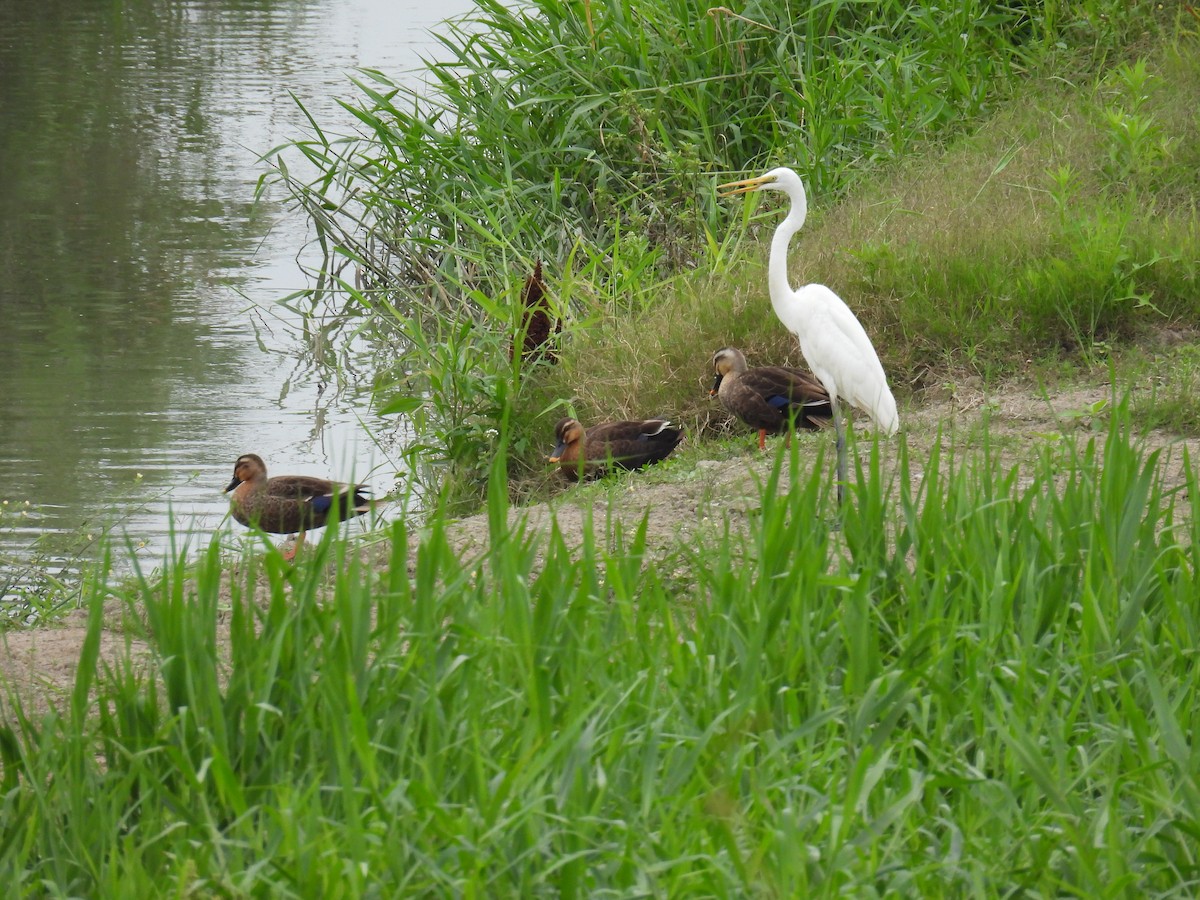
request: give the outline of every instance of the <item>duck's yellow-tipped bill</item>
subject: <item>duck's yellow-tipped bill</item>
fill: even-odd
[[[751,178],[718,185],[718,196],[722,199],[758,190],[763,185],[773,182],[776,177],[772,175],[764,175]]]

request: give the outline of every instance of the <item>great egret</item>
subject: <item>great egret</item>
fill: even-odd
[[[838,502],[842,502],[846,473],[844,425],[839,407],[840,399],[868,413],[881,431],[890,436],[899,429],[899,419],[896,404],[877,354],[861,323],[841,298],[823,284],[808,284],[793,290],[788,281],[787,256],[790,239],[804,224],[807,212],[807,200],[802,180],[792,169],[780,167],[756,177],[719,185],[721,198],[765,190],[780,191],[788,195],[792,203],[789,213],[776,229],[772,240],[769,261],[769,292],[775,313],[782,323],[797,336],[802,354],[814,374],[829,394],[837,436]]]
[[[828,393],[814,376],[801,369],[779,366],[749,367],[741,351],[729,346],[715,352],[713,358],[715,377],[710,394],[716,394],[725,408],[758,431],[759,450],[765,450],[765,435],[779,433],[787,427],[790,419],[794,418],[796,426],[807,429],[819,429],[821,420],[829,418],[832,414]]]
[[[563,418],[555,426],[556,447],[548,462],[559,464],[563,473],[573,481],[580,476],[591,477],[602,474],[609,465],[626,470],[633,470],[659,461],[668,456],[683,439],[684,428],[675,426],[667,419],[629,420],[598,424],[586,429],[575,418]]]
[[[232,480],[225,489],[225,493],[233,492],[231,512],[235,520],[244,525],[257,527],[266,532],[281,534],[300,533],[289,558],[298,552],[303,543],[306,529],[323,527],[334,512],[341,521],[370,512],[372,506],[363,486],[345,484],[303,475],[278,476],[268,479],[266,465],[257,454],[245,454],[237,459]]]

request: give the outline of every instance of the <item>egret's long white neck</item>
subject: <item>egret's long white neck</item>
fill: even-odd
[[[804,190],[801,186],[797,192],[788,191],[792,203],[789,213],[776,229],[772,240],[769,261],[769,292],[777,314],[782,318],[783,306],[793,296],[788,277],[788,246],[793,235],[800,230],[806,220],[807,204]]]

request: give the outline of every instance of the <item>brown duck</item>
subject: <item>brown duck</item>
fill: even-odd
[[[668,456],[683,439],[684,430],[665,419],[627,420],[598,424],[586,429],[575,418],[565,418],[556,423],[555,434],[557,444],[548,461],[559,464],[562,472],[570,479],[599,476],[610,466],[627,470],[634,470],[659,461]]]
[[[557,355],[552,338],[561,332],[561,320],[552,319],[546,293],[546,286],[542,276],[542,263],[538,258],[532,273],[527,279],[521,295],[522,316],[521,323],[522,347],[518,350],[515,343],[510,347],[510,359],[519,354],[521,360],[530,362],[544,359],[552,363],[557,362]]]
[[[731,413],[758,430],[760,451],[765,449],[766,433],[776,434],[786,429],[790,416],[794,416],[797,427],[811,430],[818,428],[832,417],[830,399],[825,389],[813,375],[801,369],[777,366],[749,368],[743,354],[737,349],[726,347],[715,352],[713,359],[715,378],[710,394],[718,396],[723,406]]]
[[[363,486],[344,484],[304,475],[287,475],[268,478],[266,465],[257,454],[244,454],[237,459],[232,480],[225,489],[226,493],[232,492],[231,513],[238,522],[247,526],[255,526],[266,532],[281,534],[300,532],[294,548],[288,555],[290,559],[302,546],[306,530],[324,526],[332,515],[343,521],[371,511],[371,504]]]

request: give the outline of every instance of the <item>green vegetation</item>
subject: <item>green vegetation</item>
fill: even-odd
[[[793,283],[815,281],[837,286],[866,325],[901,396],[947,380],[977,375],[990,385],[1015,375],[1056,371],[1061,363],[1103,369],[1108,358],[1169,329],[1189,333],[1200,325],[1200,226],[1195,199],[1200,192],[1200,124],[1193,112],[1200,103],[1200,46],[1192,36],[1184,46],[1159,47],[1150,70],[1141,62],[1119,62],[1094,85],[1079,87],[1049,77],[1027,85],[1020,104],[1005,106],[976,131],[922,151],[860,183],[854,194],[831,208],[810,211],[811,222],[792,243]],[[749,252],[736,226],[730,226],[731,247],[718,249],[706,271],[678,278],[658,294],[658,303],[635,315],[610,316],[572,335],[561,372],[546,376],[543,403],[557,391],[576,399],[586,415],[612,415],[614,394],[627,406],[619,412],[671,411],[699,426],[706,422],[705,396],[697,389],[712,350],[727,343],[745,348],[756,361],[801,360],[793,339],[768,312],[765,245]],[[1137,108],[1156,130],[1154,161],[1141,176],[1115,183],[1104,168],[1116,136],[1103,112],[1144,94],[1152,97]],[[752,233],[767,237],[783,213],[774,209],[748,220]],[[633,348],[624,354],[606,353],[605,347]],[[629,357],[639,362],[631,371],[623,367]]]
[[[869,451],[840,533],[809,512],[830,505],[825,465],[782,452],[762,487],[762,504],[749,527],[651,558],[643,524],[609,522],[578,548],[507,525],[503,459],[492,468],[490,549],[472,560],[455,556],[437,517],[412,553],[404,525],[394,526],[388,568],[376,576],[330,530],[312,563],[292,572],[273,550],[229,576],[214,544],[190,577],[180,565],[161,583],[144,582],[127,596],[131,612],[145,620],[149,651],[98,677],[99,593],[75,692],[63,709],[41,720],[25,715],[0,733],[4,780],[0,875],[11,890],[52,895],[395,896],[844,896],[1191,896],[1195,891],[1200,800],[1193,735],[1200,726],[1200,622],[1195,609],[1200,490],[1191,464],[1177,487],[1160,477],[1159,456],[1139,445],[1119,404],[1107,436],[1047,449],[1021,472],[1001,465],[984,432],[965,459],[950,442],[915,460],[900,442],[892,469]]]
[[[449,29],[429,100],[365,72],[360,102],[347,105],[363,125],[362,135],[338,139],[320,130],[298,144],[320,176],[302,184],[281,164],[277,171],[315,222],[329,258],[322,287],[307,299],[329,328],[354,328],[401,352],[377,376],[381,405],[411,417],[419,437],[407,467],[421,474],[422,494],[443,494],[465,511],[479,503],[503,418],[521,444],[508,448],[514,499],[543,493],[547,436],[564,403],[583,420],[666,414],[702,434],[712,418],[702,386],[713,349],[741,346],[754,362],[800,362],[794,342],[765,311],[766,249],[750,243],[772,230],[781,213],[716,202],[714,183],[784,162],[800,170],[810,186],[810,222],[791,248],[795,280],[833,284],[863,319],[901,396],[968,374],[992,381],[1060,363],[1094,366],[1163,325],[1200,327],[1200,231],[1194,198],[1200,193],[1200,59],[1196,18],[1185,6],[1127,2],[961,3],[940,11],[900,2],[751,7],[737,13],[675,0],[635,4],[614,0],[582,6],[544,2],[514,10],[486,1],[469,24]],[[520,327],[519,288],[539,256],[564,325],[559,367],[513,365],[507,351]]]
[[[316,127],[310,139],[296,145],[321,172],[309,185],[279,171],[320,228],[330,250],[361,265],[374,287],[453,285],[495,293],[507,283],[508,267],[542,257],[564,267],[573,254],[593,291],[624,306],[629,295],[649,294],[646,272],[669,273],[701,257],[705,238],[721,221],[711,189],[712,175],[780,159],[801,167],[818,193],[843,190],[866,161],[895,158],[919,140],[943,134],[982,114],[1028,57],[1039,55],[1055,36],[1055,13],[1038,3],[1008,5],[974,0],[939,11],[902,2],[765,4],[740,11],[684,0],[632,4],[626,0],[579,4],[549,0],[520,6],[481,0],[474,15],[443,33],[441,62],[429,68],[433,90],[416,92],[370,70],[359,81],[361,103],[346,105],[364,126],[362,139],[339,140]],[[1130,19],[1116,3],[1087,4],[1119,13],[1117,22],[1105,21],[1106,41],[1118,39]]]
[[[56,709],[15,694],[0,733],[0,882],[25,895],[68,896],[1194,896],[1200,876],[1199,726],[1200,486],[1191,460],[1145,444],[1138,428],[1196,429],[1197,228],[1200,24],[1186,8],[1127,2],[962,3],[939,15],[904,3],[823,2],[788,10],[713,10],[676,2],[563,5],[542,1],[519,12],[482,4],[484,32],[450,29],[430,106],[370,73],[357,111],[366,136],[340,142],[321,131],[301,145],[321,174],[306,186],[280,170],[320,226],[330,265],[311,305],[326,335],[348,327],[403,345],[399,360],[379,377],[380,405],[415,424],[412,492],[431,512],[421,532],[399,522],[365,555],[330,528],[295,569],[270,546],[230,564],[215,541],[199,561],[125,587],[93,583],[89,628],[73,693]],[[711,350],[733,343],[758,360],[800,360],[765,302],[765,235],[780,213],[716,205],[712,182],[784,161],[809,177],[814,212],[793,253],[797,274],[836,285],[862,315],[903,397],[945,380],[1080,368],[1134,387],[1082,412],[1080,429],[1025,440],[1019,464],[986,418],[968,434],[864,446],[837,530],[824,434],[779,451],[738,525],[706,499],[685,538],[651,547],[647,522],[598,513],[577,547],[562,528],[534,529],[509,503],[546,492],[545,437],[566,406],[586,419],[669,412],[702,438],[720,430],[706,395]],[[535,256],[544,259],[563,327],[558,365],[510,361],[520,283]],[[452,548],[446,518],[484,498],[490,542],[475,556]],[[694,459],[734,449],[697,441],[639,483],[704,478]],[[123,601],[126,653],[101,663],[107,597]],[[574,490],[573,498],[607,500],[632,478]],[[1169,330],[1178,347],[1143,339]]]
[[[1163,429],[1172,433],[1187,434],[1200,433],[1200,349],[1190,342],[1153,355],[1146,359],[1130,360],[1130,382],[1141,385],[1141,397],[1134,407],[1136,422],[1145,427]]]

